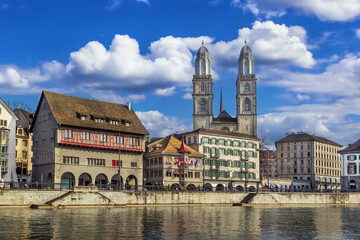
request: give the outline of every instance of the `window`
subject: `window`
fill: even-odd
[[[203,100],[200,105],[200,112],[205,112],[205,103]]]
[[[85,140],[90,140],[90,132],[82,132],[82,139]]]
[[[105,134],[100,134],[100,142],[107,142],[107,135]]]
[[[248,83],[246,83],[244,89],[244,93],[250,93],[250,84]]]
[[[43,131],[42,140],[45,140],[46,138],[46,131]]]
[[[295,144],[294,146],[294,150],[297,150],[297,146]]]
[[[114,167],[118,167],[119,161],[117,160],[112,160],[112,166]],[[122,161],[120,161],[120,167],[122,167]]]
[[[295,159],[293,164],[294,164],[295,167],[297,165],[297,161]]]
[[[119,121],[115,120],[109,120],[109,123],[113,125],[118,125],[119,123]]]
[[[249,142],[248,145],[249,148],[253,148],[253,143],[251,142]]]
[[[200,172],[195,172],[195,178],[200,178]]]
[[[209,143],[209,138],[205,137],[203,137],[202,140],[203,143]]]
[[[137,168],[137,162],[131,162],[131,168]]]
[[[355,164],[351,164],[349,165],[348,166],[348,174],[356,174],[357,172],[356,165]]]
[[[254,152],[249,151],[248,154],[249,157],[254,157]]]
[[[81,116],[81,120],[85,121],[86,120],[86,116]]]
[[[357,160],[356,155],[348,155],[347,158],[347,160],[356,160],[356,158]]]
[[[252,162],[248,162],[248,166],[249,168],[253,168],[254,169],[255,168],[255,164]]]
[[[66,164],[70,164],[79,165],[79,157],[65,156],[63,156],[63,163]]]
[[[219,150],[219,154],[222,155],[226,154],[225,153],[225,149],[221,148]]]
[[[227,178],[227,172],[219,172],[219,177],[226,178]]]
[[[249,99],[247,98],[246,97],[244,104],[244,111],[251,111],[250,103],[251,105],[251,103]]]
[[[88,161],[88,165],[91,166],[105,166],[105,159],[99,159],[89,158],[87,159]]]
[[[68,139],[72,139],[72,130],[70,129],[65,129],[65,138]]]
[[[166,170],[166,177],[172,177],[172,171],[170,170]]]
[[[225,145],[225,140],[223,139],[219,139],[219,145]]]
[[[300,149],[303,150],[303,145],[301,145]]]
[[[294,153],[294,158],[298,157],[297,156],[297,153]]]
[[[205,165],[210,165],[210,160],[209,159],[205,159]]]
[[[205,92],[205,85],[203,83],[201,86],[201,92]]]
[[[234,161],[234,167],[240,167],[240,161]]]
[[[214,139],[211,139],[211,144],[216,144],[216,139],[212,138]]]
[[[241,142],[241,147],[245,148],[246,146],[246,142]]]
[[[130,125],[130,122],[126,122],[125,125],[127,127],[131,126]]]
[[[234,147],[239,147],[240,146],[240,142],[238,141],[234,141]]]
[[[27,147],[27,140],[23,140],[23,146]]]
[[[95,122],[100,123],[104,123],[104,119],[102,118],[95,118]]]
[[[301,152],[300,155],[301,158],[305,157],[303,156],[303,152]]]

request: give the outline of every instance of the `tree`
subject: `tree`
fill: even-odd
[[[34,111],[33,107],[32,107],[29,105],[19,100],[14,100],[12,101],[7,101],[7,105],[13,110],[18,109],[22,109],[28,112],[33,113]]]
[[[261,150],[267,150],[271,149],[271,144],[268,142],[266,134],[264,137],[263,135],[260,139],[259,146]]]

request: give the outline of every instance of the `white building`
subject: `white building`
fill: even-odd
[[[0,97],[0,149],[1,171],[1,175],[5,181],[9,181],[12,179],[17,182],[17,177],[15,169],[16,165],[15,161],[16,149],[16,122],[18,118],[12,110],[6,105],[4,101]]]
[[[355,142],[356,143],[351,144],[346,148],[338,152],[341,154],[341,174],[342,190],[345,190],[358,191],[360,187],[360,139]]]

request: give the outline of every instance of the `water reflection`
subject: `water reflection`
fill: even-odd
[[[211,206],[213,207],[148,207],[114,208],[69,209],[51,210],[13,209],[0,209],[0,239],[129,239],[360,239],[360,231],[357,226],[360,221],[360,207],[342,207],[336,206],[324,207],[233,207]]]

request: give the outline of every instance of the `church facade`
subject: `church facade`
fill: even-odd
[[[241,50],[238,62],[238,75],[236,81],[236,116],[234,117],[230,116],[226,111],[222,109],[222,98],[221,101],[221,105],[220,114],[216,117],[213,116],[213,81],[211,73],[211,63],[208,49],[203,45],[199,48],[195,61],[195,74],[193,77],[193,126],[194,130],[201,128],[221,130],[224,131],[237,132],[256,137],[257,135],[257,104],[256,83],[257,79],[254,73],[254,62],[251,49],[247,45],[245,40],[245,44]]]

